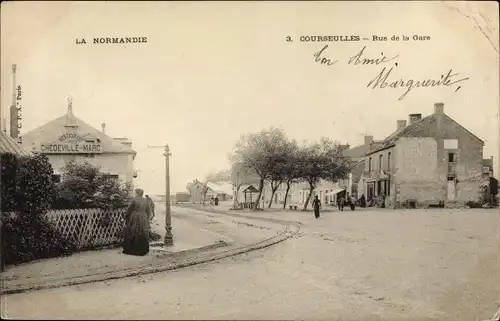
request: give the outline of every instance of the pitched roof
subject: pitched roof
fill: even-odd
[[[0,154],[11,153],[16,155],[27,156],[31,155],[31,153],[22,148],[23,147],[19,144],[12,138],[2,131],[0,131]]]
[[[207,187],[211,189],[214,192],[222,194],[226,194],[231,195],[233,192],[232,185],[228,184],[230,183],[223,184],[225,183],[218,183],[208,182],[207,185]]]
[[[102,153],[109,153],[136,154],[136,152],[129,146],[123,144],[119,141],[106,135],[101,131],[96,129],[73,115],[72,111],[69,109],[67,114],[51,121],[23,135],[23,147],[33,147],[38,150],[41,142],[50,143],[56,141],[59,136],[64,133],[71,130],[71,128],[77,129],[79,133],[84,133],[89,136],[100,141],[102,146]]]
[[[240,191],[243,192],[258,192],[259,190],[254,185],[250,184],[245,184],[247,185],[242,185]]]
[[[373,141],[372,144],[365,144],[344,150],[343,155],[344,156],[354,159],[362,158],[363,157],[372,150],[379,148],[382,144],[383,141]]]
[[[393,133],[384,139],[379,147],[373,150],[369,153],[367,154],[371,154],[384,149],[393,145],[398,139],[407,135],[411,132],[429,121],[434,115],[434,114],[425,117],[410,124],[401,129],[397,130]]]
[[[437,115],[436,114],[432,114],[418,120],[403,128],[394,132],[385,139],[383,141],[380,147],[366,154],[372,154],[376,152],[387,148],[393,145],[399,138],[408,136],[412,132],[427,123],[431,121],[436,119]],[[464,127],[460,124],[447,115],[445,114],[441,114],[449,120],[453,122],[474,137],[482,142],[483,141]]]

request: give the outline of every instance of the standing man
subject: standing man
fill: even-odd
[[[151,221],[152,221],[155,215],[155,205],[153,201],[149,196],[150,195],[146,195],[145,197],[148,202],[148,203],[150,210],[151,215],[150,220]]]
[[[350,204],[349,202],[351,210],[352,211],[354,211],[355,210],[356,200],[355,196],[353,195],[351,195],[350,200]]]
[[[318,197],[317,194],[314,199],[312,204],[314,209],[314,212],[316,219],[320,217],[320,214],[321,202]]]
[[[345,203],[345,199],[343,195],[341,195],[338,199],[338,207],[339,211],[343,211],[344,203]]]

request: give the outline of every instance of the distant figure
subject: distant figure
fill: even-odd
[[[153,200],[147,195],[145,197],[148,202],[150,209],[150,222],[155,216],[155,205]]]
[[[345,200],[344,196],[343,196],[339,197],[339,198],[337,202],[338,203],[338,207],[339,211],[343,211],[344,206],[345,202]]]
[[[135,196],[131,201],[127,210],[126,225],[124,231],[123,253],[126,254],[139,256],[143,256],[149,253],[149,228],[150,206],[148,200],[143,197],[143,189],[135,189]]]
[[[210,200],[210,205],[213,205],[214,203],[214,197],[212,196]]]
[[[366,208],[366,200],[364,194],[362,194],[359,201],[360,204],[359,205],[364,208],[365,206]]]
[[[355,210],[356,200],[355,196],[351,196],[350,199],[350,200],[349,204],[352,211],[354,211]]]
[[[217,206],[218,206],[219,202],[219,200],[217,196],[216,196],[214,200],[214,205]]]
[[[320,214],[321,202],[316,194],[314,201],[313,199],[312,205],[314,209],[314,212],[316,219],[320,217]]]

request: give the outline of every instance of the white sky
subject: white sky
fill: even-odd
[[[68,95],[72,96],[75,115],[96,128],[104,121],[111,136],[131,138],[137,154],[135,166],[139,171],[138,185],[150,193],[164,193],[164,160],[161,150],[148,150],[147,144],[162,145],[167,141],[171,148],[171,192],[184,191],[187,182],[196,178],[203,179],[210,170],[229,167],[227,155],[240,134],[280,125],[295,139],[315,139],[326,136],[356,145],[361,143],[366,132],[381,140],[395,129],[397,119],[407,119],[409,113],[432,114],[434,102],[443,101],[446,113],[485,141],[484,157],[498,156],[499,66],[498,53],[471,19],[438,2],[307,2],[250,2],[220,3],[174,2],[92,2],[85,3],[3,2],[1,14],[1,87],[2,117],[7,117],[11,98],[10,64],[18,64],[17,81],[23,91],[23,133],[66,113]],[[401,102],[397,99],[405,90],[397,89],[370,90],[365,86],[381,70],[381,66],[347,66],[348,58],[357,53],[365,44],[370,57],[399,55],[394,77],[424,79],[437,77],[451,69],[470,79],[455,93],[455,87],[415,89]],[[358,35],[362,37],[402,35],[430,35],[433,40],[422,42],[352,42],[330,43],[326,57],[340,61],[330,68],[314,63],[313,54],[324,46],[319,43],[299,43],[300,35]],[[498,49],[498,3],[481,3],[482,17],[465,5]],[[91,45],[92,37],[148,37],[148,44],[109,45]],[[75,45],[75,39],[85,37],[88,45]],[[287,44],[285,36],[292,36],[295,41]]]

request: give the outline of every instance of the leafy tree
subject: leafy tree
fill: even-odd
[[[306,143],[300,150],[298,158],[302,172],[302,177],[309,185],[309,194],[304,205],[303,211],[305,211],[315,188],[321,180],[327,180],[335,182],[339,179],[346,178],[349,172],[350,159],[342,155],[347,145],[342,145],[327,138],[323,137],[319,142]]]
[[[276,164],[282,161],[282,149],[285,148],[287,141],[286,135],[282,129],[271,127],[270,129],[261,131],[257,133],[251,133],[242,135],[236,145],[230,158],[233,163],[241,163],[253,172],[259,177],[259,193],[255,205],[256,209],[259,205],[264,185],[264,181],[270,178],[272,171]]]
[[[276,192],[279,187],[283,182],[287,182],[287,190],[285,197],[284,208],[286,208],[286,198],[288,194],[291,182],[295,179],[289,179],[295,174],[300,174],[296,163],[294,163],[297,149],[297,145],[295,141],[285,141],[281,147],[277,149],[272,161],[270,164],[270,172],[268,180],[271,188],[271,197],[268,208],[271,208],[273,199]]]
[[[131,187],[129,184],[123,184],[117,179],[106,173],[102,173],[99,166],[93,165],[87,162],[81,164],[71,161],[63,169],[63,181],[57,185],[58,194],[58,198],[54,205],[55,208],[61,209],[84,208],[102,208],[106,209],[124,207],[126,206],[129,198]]]
[[[38,259],[68,255],[76,250],[76,245],[63,237],[47,219],[45,215],[55,197],[56,188],[52,180],[53,169],[46,156],[41,155],[31,156],[18,156],[11,154],[3,154],[0,161],[1,165],[1,208],[2,212],[1,219],[1,266],[20,263]]]
[[[287,153],[286,162],[282,165],[284,165],[283,176],[283,182],[286,183],[286,189],[283,207],[283,209],[286,209],[287,202],[290,189],[292,184],[299,183],[304,175],[302,170],[299,149],[299,147],[296,141],[291,141]]]
[[[28,156],[18,156],[11,154],[5,154],[1,156],[2,175],[1,180],[2,185],[1,188],[2,197],[1,202],[3,212],[16,212],[31,216],[32,218],[44,216],[56,196],[56,191],[55,186],[52,180],[53,169],[46,156],[42,155]]]

